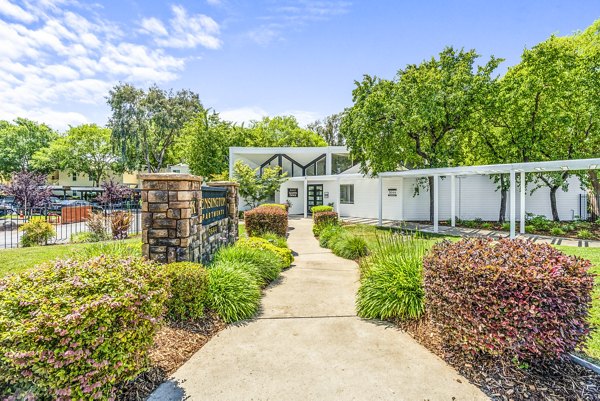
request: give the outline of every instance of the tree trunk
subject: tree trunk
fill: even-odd
[[[429,178],[428,176],[429,193],[430,209],[430,223],[433,224],[434,222],[434,178],[430,176]]]
[[[506,210],[507,198],[508,192],[505,186],[505,179],[506,179],[504,175],[500,175],[500,183],[501,199],[500,206],[498,222],[502,224],[506,221]]]
[[[600,206],[599,202],[600,190],[600,180],[596,170],[589,170],[588,174],[590,181],[591,187],[588,194],[589,198],[589,203],[592,217],[596,219],[600,218]]]
[[[558,186],[554,186],[550,188],[550,197],[551,207],[553,219],[556,223],[560,221],[557,209],[556,193],[559,188]]]

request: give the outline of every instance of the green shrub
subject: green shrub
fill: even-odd
[[[101,212],[93,212],[88,215],[87,219],[86,224],[90,232],[94,235],[89,238],[96,239],[95,241],[87,241],[90,242],[95,242],[99,241],[108,240],[109,236],[106,229],[106,220],[104,214]]]
[[[554,227],[550,230],[550,234],[554,236],[560,236],[565,235],[565,231],[562,228],[558,227]]]
[[[483,224],[482,222],[480,226],[483,230],[484,229],[488,230],[493,228],[493,224],[489,222],[483,222]]]
[[[340,235],[344,233],[344,231],[342,227],[338,225],[326,225],[320,230],[319,239],[319,243],[321,247],[326,248],[330,248],[330,241],[336,236]]]
[[[244,217],[246,230],[249,236],[259,236],[266,233],[273,233],[284,237],[287,235],[288,223],[288,216],[285,211],[278,207],[269,206],[271,207],[261,207],[253,209],[244,213]]]
[[[98,257],[86,261],[64,260],[46,264],[18,275],[5,277],[0,282],[0,396],[34,394],[31,398],[50,399],[107,399],[114,396],[114,384],[133,379],[145,368],[144,363],[168,295],[169,287],[166,277],[155,264],[139,258]]]
[[[172,319],[177,320],[194,319],[203,317],[207,303],[208,285],[208,278],[207,271],[201,264],[190,262],[177,262],[164,265],[165,270],[170,282],[171,296],[166,302],[168,316]]]
[[[483,353],[495,356],[528,360],[563,357],[574,349],[589,333],[588,313],[594,280],[592,275],[587,272],[591,262],[579,258],[567,256],[548,244],[537,244],[526,241],[503,239],[495,242],[488,239],[464,239],[456,243],[444,242],[436,244],[424,260],[424,286],[426,295],[427,309],[439,329],[445,344],[468,355]]]
[[[365,318],[390,319],[388,318],[415,319],[420,317],[424,310],[424,292],[422,278],[422,264],[427,248],[423,240],[416,239],[412,236],[389,235],[378,240],[378,244],[370,256],[361,260],[361,270],[363,274],[357,296],[356,305],[358,315]]]
[[[282,266],[281,260],[276,252],[242,246],[233,246],[219,249],[214,258],[215,264],[220,262],[226,265],[241,267],[247,269],[249,274],[254,278],[258,285],[263,286],[269,283],[277,278],[281,272]]]
[[[525,230],[526,233],[532,234],[536,232],[536,231],[535,227],[528,225],[526,225]]]
[[[472,220],[463,220],[462,223],[463,226],[467,228],[476,228],[478,227],[478,223],[476,221]]]
[[[547,231],[551,229],[552,225],[552,221],[548,220],[545,216],[539,215],[534,215],[530,213],[527,213],[527,224],[531,226],[535,231]]]
[[[246,272],[244,267],[234,266],[229,263],[217,262],[208,269],[208,299],[210,307],[226,322],[233,322],[250,318],[258,311],[261,296],[260,289],[255,280]]]
[[[79,232],[71,235],[70,242],[73,243],[90,243],[103,241],[108,239],[107,236],[103,236],[99,237],[96,233],[92,232]]]
[[[121,257],[141,257],[141,241],[129,242],[117,240],[112,240],[93,244],[84,248],[79,249],[73,253],[72,257],[77,259],[84,260],[99,256],[106,255]]]
[[[238,241],[235,246],[238,247],[244,247],[266,251],[270,251],[276,254],[279,258],[282,268],[289,267],[293,261],[293,257],[292,252],[290,249],[278,247],[272,244],[267,240],[262,238],[254,237],[249,237],[247,238],[243,238]]]
[[[312,206],[310,210],[313,214],[313,218],[314,216],[314,214],[322,212],[330,212],[334,210],[332,206],[323,205],[320,205],[316,206]]]
[[[21,239],[21,243],[23,247],[28,247],[33,246],[44,245],[56,235],[54,228],[51,224],[43,220],[32,220],[22,225],[21,228],[23,232]]]
[[[502,230],[506,231],[510,231],[510,224],[509,222],[505,222],[504,224],[503,222],[501,226]]]
[[[317,226],[321,225],[330,224],[338,224],[339,222],[338,215],[336,212],[330,211],[323,211],[325,212],[314,213],[313,216],[313,224]]]
[[[262,204],[258,206],[259,208],[268,207],[275,207],[280,208],[285,211],[287,212],[288,208],[287,204],[268,203],[264,204]]]
[[[586,240],[590,240],[594,238],[594,234],[590,231],[586,229],[582,229],[577,232],[577,238]]]
[[[363,238],[347,233],[332,237],[331,250],[336,255],[346,259],[356,260],[367,255],[368,253],[368,247],[366,242]]]
[[[265,233],[261,235],[258,237],[266,240],[272,244],[280,248],[288,248],[288,246],[286,238],[273,233]]]

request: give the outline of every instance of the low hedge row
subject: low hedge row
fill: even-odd
[[[313,223],[313,233],[319,237],[320,246],[330,248],[335,255],[348,259],[356,260],[367,255],[369,251],[366,241],[361,237],[352,234],[339,225],[336,214],[336,220],[325,220],[319,224]],[[329,213],[336,213],[334,212],[323,212],[320,214]]]
[[[268,207],[277,207],[282,209],[283,210],[288,211],[288,206],[287,204],[271,203],[265,203],[267,204],[262,204],[258,206],[259,208]]]
[[[315,213],[326,212],[330,212],[334,210],[332,206],[324,205],[319,205],[317,206],[312,206],[310,210],[313,214],[313,218]]]
[[[590,263],[582,259],[568,256],[549,245],[516,240],[502,240],[495,242],[485,239],[465,239],[456,243],[444,242],[435,245],[424,261],[424,284],[428,309],[435,323],[439,328],[446,344],[469,355],[486,354],[501,357],[529,360],[561,357],[574,350],[587,336],[590,328],[587,319],[593,285],[593,276],[587,272]]]
[[[262,235],[266,233],[273,233],[283,237],[287,236],[288,224],[288,216],[286,211],[279,207],[273,206],[265,206],[253,209],[244,213],[245,227],[248,235],[253,237]]]

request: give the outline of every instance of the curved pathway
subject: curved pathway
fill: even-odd
[[[311,231],[312,222],[308,219],[290,220],[291,229],[288,243],[298,254],[293,267],[283,273],[282,278],[267,288],[260,315],[254,320],[230,326],[212,339],[175,373],[172,381],[165,383],[151,396],[151,400],[360,400],[484,400],[488,398],[443,361],[420,345],[408,335],[385,323],[363,320],[355,316],[354,299],[358,284],[358,272],[356,263],[335,256],[329,250],[320,248]]]

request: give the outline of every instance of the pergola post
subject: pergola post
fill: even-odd
[[[525,204],[526,185],[525,176],[525,172],[521,170],[520,175],[520,233],[523,234],[525,233],[525,215],[526,217]]]
[[[304,189],[303,193],[304,201],[304,207],[303,211],[304,215],[304,218],[307,218],[308,214],[308,188],[307,179],[305,176],[304,181]]]
[[[451,193],[451,226],[455,228],[456,222],[456,179],[455,175],[451,175],[450,177]]]
[[[516,189],[515,171],[510,169],[510,188],[509,192],[510,212],[510,238],[513,239],[516,237],[515,231],[516,225]]]
[[[400,222],[404,220],[404,213],[403,205],[404,201],[403,192],[404,182],[404,178],[400,177],[399,181],[399,185],[398,192],[400,197],[399,210],[399,216]]]
[[[382,178],[380,175],[378,178],[378,225],[382,227],[382,218],[383,198],[383,183]]]
[[[435,233],[439,232],[439,195],[439,175],[435,174],[437,175],[433,175],[433,213],[433,229]]]
[[[340,206],[340,198],[341,194],[340,185],[340,179],[339,176],[336,180],[336,212],[338,213],[338,217],[341,217]]]

